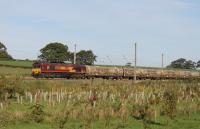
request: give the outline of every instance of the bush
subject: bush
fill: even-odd
[[[36,104],[32,106],[31,109],[32,109],[31,116],[32,120],[38,123],[42,122],[44,120],[45,114],[43,110],[43,106],[39,104]]]
[[[9,125],[9,123],[13,121],[14,120],[11,113],[3,111],[1,113],[0,111],[1,116],[0,114],[0,128],[4,128]]]
[[[3,100],[5,96],[5,94],[8,94],[7,98],[10,99],[16,98],[16,94],[18,93],[20,95],[24,95],[24,91],[20,86],[21,82],[21,78],[17,77],[11,77],[7,78],[4,76],[0,76],[0,100]]]
[[[170,119],[174,119],[175,115],[176,117],[176,112],[177,108],[176,110],[177,104],[177,98],[176,94],[172,91],[165,91],[163,97],[163,103],[162,107],[164,115],[167,115]]]
[[[122,102],[121,104],[121,102],[119,97],[116,97],[114,100],[113,104],[112,102],[112,107],[114,111],[114,112],[118,112],[120,110]]]
[[[59,115],[58,113],[55,119],[54,120],[56,124],[56,127],[59,129],[63,129],[66,124],[67,123],[70,112],[68,111],[62,111],[64,112],[60,112]]]

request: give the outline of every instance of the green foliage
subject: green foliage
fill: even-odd
[[[195,69],[196,67],[196,63],[191,60],[187,60],[189,61],[186,61],[185,65],[185,69]]]
[[[172,91],[165,91],[163,97],[163,103],[162,107],[163,113],[171,119],[174,119],[175,115],[176,117],[177,105],[177,98],[176,94]]]
[[[20,87],[21,79],[19,77],[15,77],[7,78],[5,76],[1,75],[0,78],[0,100],[3,100],[5,98],[5,94],[7,94],[7,98],[5,99],[12,99],[16,98],[16,94],[23,95],[24,95],[24,90]]]
[[[7,50],[6,46],[2,43],[0,41],[0,51],[6,51]]]
[[[87,65],[91,65],[94,64],[95,60],[96,62],[96,57],[98,56],[94,55],[95,54],[91,51],[93,50],[82,50],[78,52],[76,56],[77,56],[76,61],[77,64]],[[73,62],[74,57],[73,54],[75,53],[71,53],[71,61]]]
[[[116,97],[114,100],[113,104],[112,102],[112,107],[116,113],[117,112],[120,110],[122,104],[119,97]]]
[[[45,47],[40,50],[41,54],[39,57],[41,60],[51,62],[58,62],[69,61],[70,59],[70,52],[68,50],[68,46],[61,43],[55,42],[54,43],[50,43],[45,46]]]
[[[104,121],[105,119],[104,127],[106,128],[110,128],[110,124],[112,120],[112,116],[110,111],[109,113],[108,107],[106,110],[105,108],[105,116]],[[107,109],[108,111],[106,111]]]
[[[63,129],[65,126],[68,120],[69,114],[70,113],[67,109],[66,111],[63,111],[58,114],[57,115],[54,121],[55,121],[57,129]]]
[[[6,111],[2,112],[0,112],[1,116],[0,114],[0,128],[4,128],[10,124],[11,121],[12,123],[13,119],[12,114]]]
[[[129,67],[133,64],[130,62],[128,62],[128,64],[127,62],[125,66]]]
[[[196,67],[196,63],[191,60],[187,60],[183,58],[179,58],[181,59],[178,59],[172,62],[171,63],[168,67],[169,68],[173,68],[188,69],[195,69]]]
[[[149,113],[148,110],[149,110],[149,106],[148,105],[145,105],[141,106],[141,107],[139,111],[140,116],[143,122],[143,125],[144,129],[149,129],[150,128],[150,124],[149,124],[151,120],[151,118],[148,113]]]
[[[0,51],[0,60],[12,60],[13,58],[5,51]]]
[[[0,41],[0,60],[9,60],[14,59],[8,54],[6,46],[2,43]]]
[[[32,109],[31,116],[32,120],[36,122],[36,123],[40,123],[44,120],[45,114],[43,110],[43,106],[37,103],[30,108]]]
[[[150,128],[150,124],[153,123],[151,114],[150,110],[150,106],[147,104],[137,105],[129,103],[128,105],[128,109],[129,109],[131,117],[132,117],[138,120],[142,120],[143,127],[144,129],[148,129]]]
[[[174,129],[178,128],[187,129],[197,128],[200,123],[200,114],[198,105],[200,92],[199,84],[199,80],[191,81],[182,80],[180,81],[175,80],[155,81],[139,81],[135,84],[128,80],[110,80],[94,79],[93,85],[90,86],[91,80],[23,80],[20,86],[26,94],[22,95],[23,103],[18,103],[13,99],[8,101],[7,103],[3,102],[3,108],[0,107],[0,115],[3,112],[9,112],[8,120],[5,119],[8,124],[4,127],[7,129],[24,129],[28,128],[33,129],[50,129],[52,124],[54,129],[74,129],[85,128],[100,129],[104,128],[111,129],[141,129],[145,128],[160,129],[166,128],[165,125],[166,121],[170,115],[167,115],[168,111],[174,107],[176,109],[172,116],[176,116],[176,120],[170,120],[168,128]],[[38,100],[43,106],[36,106],[28,110],[28,107]],[[189,119],[185,113],[186,109],[191,113]],[[88,101],[91,97],[95,102],[95,106]],[[32,118],[33,122],[26,118],[26,114]],[[159,114],[162,109],[165,115],[165,116]],[[160,101],[151,103],[150,100],[155,102],[158,97]],[[7,82],[0,82],[6,85]],[[169,90],[170,88],[172,92],[172,96]],[[173,101],[170,100],[175,100],[175,106]],[[97,95],[98,99],[94,99]],[[5,118],[8,115],[4,115]],[[38,125],[37,121],[40,121]]]
[[[197,68],[200,68],[200,60],[199,60],[196,65]]]

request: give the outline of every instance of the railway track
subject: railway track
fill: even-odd
[[[24,77],[21,79],[26,80],[73,80],[73,79],[59,78],[40,78],[28,77]]]
[[[81,80],[89,80],[87,81],[91,80],[92,82],[93,79],[81,79],[80,77],[79,79],[75,78],[77,79],[73,78],[68,79],[66,78],[41,78],[27,77],[23,77],[22,80],[28,80],[26,81],[31,80],[29,81],[34,80],[41,80],[54,81],[59,80],[57,81],[62,80],[72,81]],[[112,81],[110,80],[117,81],[118,80],[131,81],[133,82],[135,80],[125,79],[101,79],[104,80],[108,80]],[[152,79],[144,79],[142,80],[137,80],[136,83],[143,81],[147,81]],[[94,79],[95,81],[97,79],[97,80],[101,78],[95,78]],[[154,81],[156,80],[151,80]],[[164,81],[166,80],[161,80]]]

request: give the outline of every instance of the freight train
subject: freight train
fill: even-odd
[[[136,74],[137,79],[177,79],[200,78],[200,72],[195,70],[183,70],[169,69],[149,68],[143,68],[139,67],[135,69],[136,68],[128,67],[124,67],[104,66],[97,66],[79,65],[60,63],[38,63],[38,62],[33,64],[32,75],[33,77],[38,78],[66,78],[68,79],[73,78],[80,79],[78,78],[85,79],[95,78],[112,79],[133,79],[135,74]]]

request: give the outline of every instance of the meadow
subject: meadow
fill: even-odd
[[[134,82],[130,80],[105,80],[101,79],[87,80],[26,80],[21,76],[15,76],[13,73],[13,76],[6,77],[1,74],[0,85],[0,128],[9,129],[59,129],[138,129],[200,129],[200,80],[163,80],[153,81],[149,80]]]
[[[14,67],[14,68],[18,67],[19,68],[32,68],[33,61],[25,60],[1,60],[0,62],[0,66]]]
[[[31,69],[25,68],[27,69],[23,68],[17,68],[2,66],[0,66],[0,75],[7,76],[24,76],[28,77],[29,76],[30,78],[31,74]]]
[[[4,61],[0,61],[0,75],[5,76],[14,76],[29,77],[31,76],[31,70],[33,62],[34,61],[22,60],[2,60]]]

